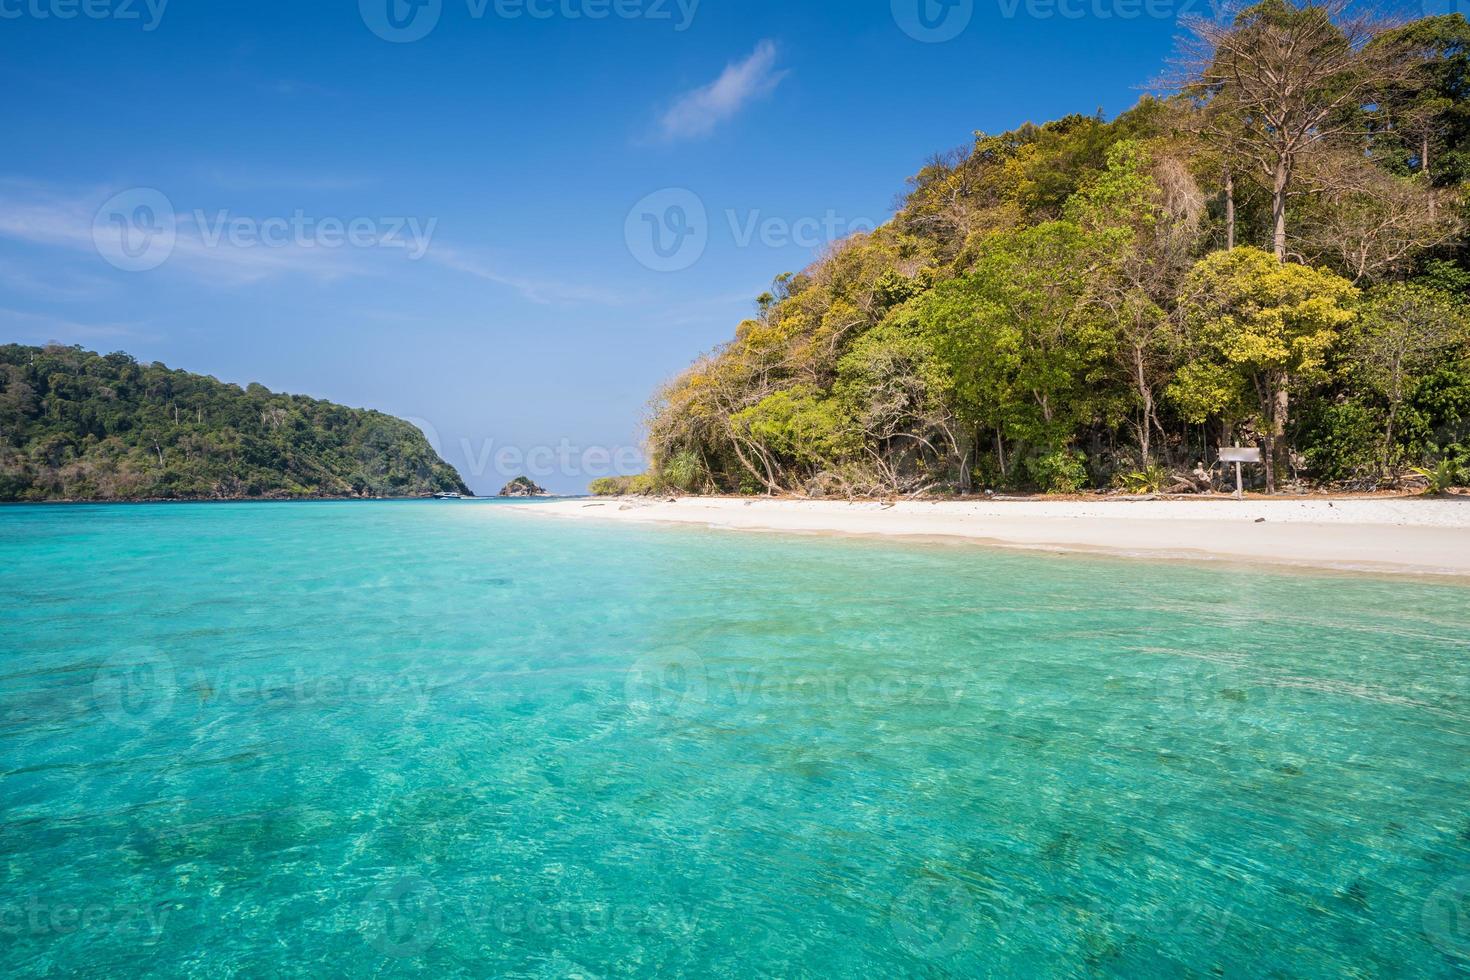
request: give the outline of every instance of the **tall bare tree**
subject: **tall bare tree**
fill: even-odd
[[[1287,256],[1287,204],[1302,157],[1322,142],[1363,129],[1362,109],[1392,81],[1410,75],[1418,65],[1404,46],[1370,44],[1389,24],[1347,12],[1344,0],[1296,5],[1288,0],[1263,0],[1241,12],[1229,23],[1197,17],[1184,21],[1191,37],[1183,47],[1181,89],[1208,103],[1207,118],[1214,119],[1213,132],[1233,156],[1244,158],[1270,191],[1272,203],[1272,250],[1280,262]]]
[[[1463,229],[1458,206],[1435,206],[1441,202],[1454,205],[1462,198],[1455,192],[1424,186],[1422,181],[1389,173],[1359,152],[1333,151],[1314,153],[1299,178],[1311,195],[1295,243],[1304,260],[1328,263],[1360,286],[1404,275],[1423,252],[1445,243]]]

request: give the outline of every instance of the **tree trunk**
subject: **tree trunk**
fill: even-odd
[[[748,460],[740,448],[738,437],[730,433],[730,445],[739,461],[744,468],[767,488],[768,494],[774,494],[779,489],[771,477],[764,475]],[[769,475],[769,467],[763,458],[762,462]]]
[[[1227,165],[1224,172],[1224,194],[1226,241],[1226,250],[1233,250],[1236,242],[1236,225],[1233,174],[1231,170]]]
[[[1275,493],[1282,475],[1289,471],[1290,463],[1289,447],[1286,437],[1286,428],[1289,409],[1289,393],[1284,379],[1276,384],[1272,397],[1272,404],[1267,472],[1268,492]]]
[[[1278,262],[1284,262],[1286,258],[1286,194],[1290,179],[1290,169],[1285,158],[1278,160],[1274,174],[1272,196],[1273,234],[1273,252]]]
[[[1384,477],[1392,477],[1392,486],[1397,487],[1399,480],[1396,472],[1391,473],[1390,468],[1397,413],[1399,405],[1398,399],[1390,402],[1389,412],[1387,416],[1384,446],[1381,459],[1380,475]]]
[[[958,487],[962,494],[967,494],[973,491],[969,461],[974,445],[974,437],[968,426],[962,426],[959,430],[961,434],[957,440],[956,448],[959,459]]]
[[[1140,440],[1143,466],[1147,467],[1151,460],[1151,426],[1153,418],[1153,402],[1151,390],[1147,380],[1142,347],[1134,343],[1134,356],[1135,378],[1143,404],[1142,423],[1140,427]]]
[[[1429,174],[1429,137],[1427,131],[1421,135],[1420,162],[1420,171],[1425,176],[1426,191],[1428,198],[1428,210],[1430,221],[1436,220],[1436,201],[1432,184]]]

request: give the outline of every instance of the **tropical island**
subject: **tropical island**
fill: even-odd
[[[142,364],[126,353],[97,354],[74,346],[30,346],[0,345],[0,500],[211,500],[428,496],[440,492],[471,494],[459,474],[439,457],[421,431],[409,423],[377,411],[351,408],[303,396],[275,393],[256,383],[243,387],[156,363]]]
[[[525,476],[519,476],[509,481],[501,490],[498,496],[518,498],[549,496],[549,492],[535,483],[529,478]]]
[[[805,270],[780,274],[730,341],[702,358],[658,393],[649,424],[651,471],[641,477],[599,480],[596,493],[783,494],[854,497],[971,493],[984,489],[1066,493],[1102,489],[1198,492],[1218,485],[1220,447],[1259,446],[1265,455],[1258,482],[1267,490],[1374,490],[1411,481],[1437,491],[1465,482],[1470,458],[1470,279],[1464,186],[1470,166],[1470,26],[1459,13],[1390,27],[1328,7],[1265,0],[1226,23],[1196,20],[1177,75],[1114,121],[1083,114],[977,138],[963,149],[937,155],[911,179],[898,214],[878,230],[844,239]]]

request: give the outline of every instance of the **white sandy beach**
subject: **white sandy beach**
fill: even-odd
[[[568,500],[525,505],[526,511],[571,519],[689,524],[726,529],[964,539],[1000,546],[1048,550],[1100,552],[1140,557],[1259,562],[1351,570],[1470,578],[1470,497],[1438,499],[1393,498],[1165,499],[1035,500],[856,502],[812,500],[717,498]]]

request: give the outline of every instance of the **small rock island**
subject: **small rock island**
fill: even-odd
[[[500,492],[499,497],[545,497],[550,496],[549,492],[524,476],[520,476],[509,482]]]

